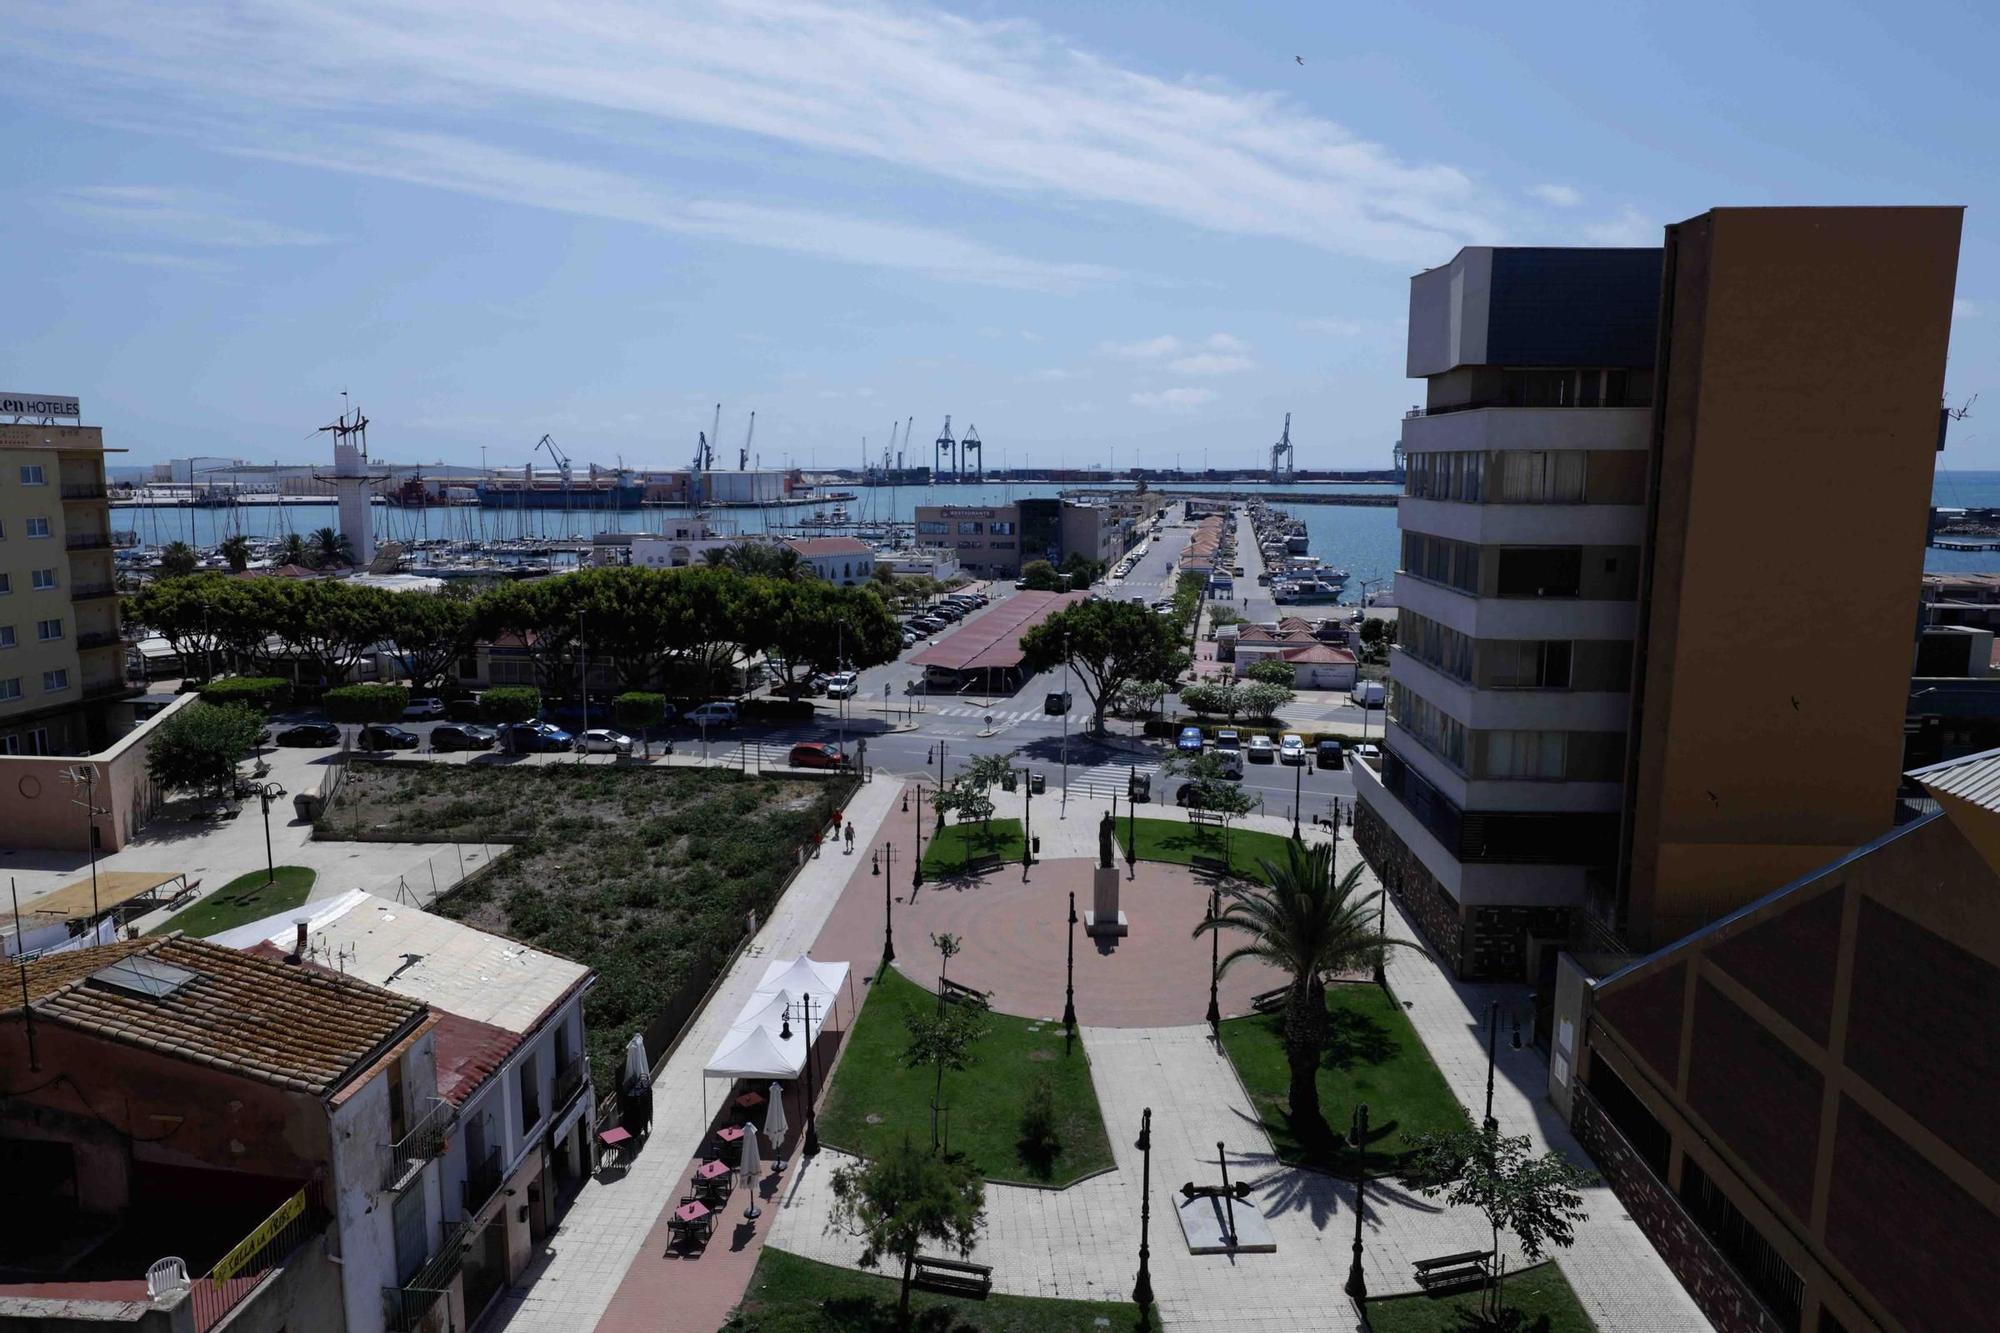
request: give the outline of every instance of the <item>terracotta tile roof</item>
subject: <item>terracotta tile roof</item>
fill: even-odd
[[[27,964],[28,995],[37,1017],[192,1062],[226,1069],[279,1086],[322,1095],[335,1090],[397,1038],[416,1028],[427,1017],[427,1006],[375,986],[253,956],[226,947],[176,934],[47,956]],[[143,958],[196,974],[186,985],[161,997],[143,996],[89,979],[120,959]]]
[[[1306,647],[1285,649],[1279,654],[1287,663],[1328,664],[1353,664],[1357,660],[1355,654],[1346,650],[1326,645],[1315,645]]]
[[[1317,641],[1309,632],[1297,630],[1274,631],[1269,626],[1251,624],[1239,626],[1238,637],[1239,643],[1292,643],[1309,644]]]

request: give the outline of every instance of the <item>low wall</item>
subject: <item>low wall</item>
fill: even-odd
[[[163,721],[197,701],[196,694],[183,695],[104,752],[87,756],[0,755],[0,847],[89,851],[91,824],[96,825],[99,853],[120,851],[160,807],[164,798],[145,772],[150,738]],[[68,772],[85,763],[96,768],[95,807],[102,812],[90,820],[78,804],[83,789],[66,778]]]

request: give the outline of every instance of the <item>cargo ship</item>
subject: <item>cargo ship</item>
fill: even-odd
[[[545,509],[599,511],[637,511],[643,506],[647,492],[646,485],[626,478],[595,477],[587,479],[501,479],[482,482],[477,488],[478,503],[483,507],[506,509]]]

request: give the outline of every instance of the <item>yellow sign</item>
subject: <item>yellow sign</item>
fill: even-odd
[[[215,1264],[209,1276],[218,1285],[244,1270],[260,1251],[272,1242],[285,1227],[302,1216],[305,1208],[305,1191],[302,1189],[287,1200],[236,1246]]]

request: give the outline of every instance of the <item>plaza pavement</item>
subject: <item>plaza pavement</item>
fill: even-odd
[[[1144,1106],[1154,1109],[1152,1272],[1161,1314],[1169,1327],[1262,1330],[1348,1329],[1355,1321],[1342,1293],[1352,1235],[1352,1184],[1280,1165],[1232,1069],[1201,1026],[1086,1028],[1083,1035],[1118,1170],[1058,1191],[988,1185],[987,1225],[971,1258],[994,1266],[995,1290],[1024,1295],[1092,1299],[1127,1299],[1136,1268],[1140,1162],[1133,1144]],[[1587,1220],[1558,1261],[1597,1327],[1635,1333],[1677,1333],[1706,1327],[1706,1321],[1607,1186],[1586,1190]],[[1475,1117],[1483,1110],[1486,1069],[1484,1018],[1487,1001],[1524,1002],[1525,987],[1459,986],[1420,948],[1392,950],[1388,978],[1450,1086]],[[1370,1183],[1364,1231],[1364,1270],[1374,1295],[1414,1291],[1413,1260],[1487,1245],[1485,1219],[1469,1209],[1450,1210],[1385,1181]],[[1247,1178],[1279,1244],[1274,1255],[1188,1256],[1170,1204],[1182,1180],[1217,1181],[1216,1141],[1229,1152],[1232,1179]],[[830,1177],[843,1155],[830,1151],[800,1166],[779,1192],[783,1207],[770,1226],[770,1243],[826,1262],[854,1266],[860,1248],[853,1238],[827,1229]],[[1531,1044],[1516,1052],[1502,1036],[1493,1107],[1502,1129],[1588,1161],[1545,1099],[1547,1068]],[[1093,802],[1072,800],[1070,827],[1094,826]],[[1390,935],[1414,940],[1412,926],[1391,905]],[[1525,1260],[1504,1236],[1501,1247],[1512,1270]],[[1289,831],[1283,820],[1267,819],[1270,832]]]

